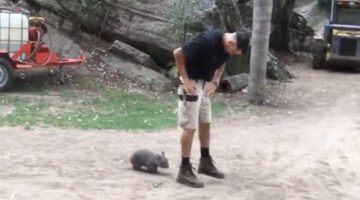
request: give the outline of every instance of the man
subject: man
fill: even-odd
[[[240,55],[248,50],[250,36],[247,32],[225,33],[220,30],[210,30],[200,34],[180,48],[174,49],[174,56],[182,84],[179,86],[178,93],[179,97],[178,114],[178,122],[183,131],[181,139],[181,149],[182,159],[177,181],[182,184],[193,187],[203,187],[204,185],[195,175],[190,161],[190,157],[194,133],[198,128],[201,150],[201,156],[198,169],[198,173],[208,175],[220,179],[225,178],[224,173],[217,169],[214,164],[209,152],[210,142],[211,106],[211,102],[210,98],[214,93],[219,85],[220,80],[225,68],[226,63],[229,59],[231,55]]]

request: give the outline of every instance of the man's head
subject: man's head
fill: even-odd
[[[225,51],[231,55],[239,55],[243,54],[247,52],[249,48],[250,39],[250,35],[248,32],[242,31],[243,32],[225,33],[224,38],[224,43]]]

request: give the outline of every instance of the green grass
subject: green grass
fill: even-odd
[[[64,86],[59,86],[56,90],[56,96],[51,89],[43,89],[39,92],[33,90],[17,93],[4,93],[0,94],[0,98],[1,106],[9,107],[13,108],[12,112],[6,115],[0,115],[0,126],[21,126],[27,129],[41,126],[42,127],[79,128],[82,129],[112,129],[132,131],[137,130],[157,130],[167,128],[176,127],[176,117],[177,99],[175,95],[171,95],[151,96],[138,93],[123,91],[117,89],[100,86],[96,86],[93,90],[70,89]],[[230,112],[240,112],[248,107],[248,105],[224,100],[218,96],[213,103],[214,116],[219,117],[223,116]]]

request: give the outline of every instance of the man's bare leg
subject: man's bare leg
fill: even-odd
[[[210,146],[210,124],[208,123],[199,123],[199,136],[200,144],[201,148],[209,148]]]
[[[193,171],[192,166],[190,162],[190,158],[192,146],[193,139],[195,131],[196,130],[190,129],[184,129],[181,138],[181,149],[182,159],[180,168],[179,173],[177,178],[177,182],[188,186],[200,188],[200,187],[204,187],[204,184],[198,179],[197,178]]]
[[[195,130],[191,129],[183,129],[183,131],[181,139],[181,153],[183,158],[190,158],[191,154],[192,145],[193,141],[193,137],[194,137]]]
[[[199,136],[201,148],[201,157],[199,166],[198,171],[199,173],[211,176],[216,178],[223,179],[224,177],[224,173],[218,170],[215,166],[209,152],[210,142],[210,124],[200,123],[199,126]]]

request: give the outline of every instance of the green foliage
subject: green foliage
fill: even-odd
[[[176,30],[175,32],[177,40],[180,45],[184,43],[186,41],[186,37],[189,30],[189,22],[191,21],[191,17],[193,13],[193,9],[195,5],[195,2],[190,0],[179,0],[176,9],[175,14],[176,12]]]
[[[332,0],[318,0],[318,6],[322,9],[329,11],[331,10],[331,8]]]

